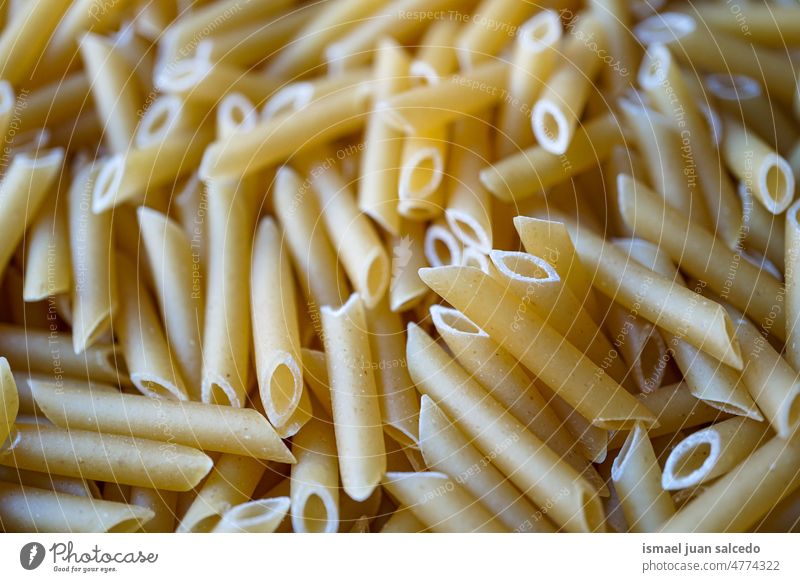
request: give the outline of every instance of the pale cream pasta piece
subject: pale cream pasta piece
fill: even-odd
[[[325,46],[339,38],[344,37],[363,20],[367,20],[386,4],[388,0],[344,0],[320,6],[315,12],[310,21],[298,31],[294,38],[288,41],[282,50],[277,53],[267,66],[266,73],[279,78],[291,78],[311,72],[322,60]]]
[[[367,324],[363,302],[358,294],[353,294],[341,308],[325,306],[321,309],[333,417],[340,471],[344,490],[348,496],[357,501],[365,501],[378,485],[386,468],[386,458],[377,388],[373,372],[370,365],[371,359]]]
[[[13,445],[16,438],[14,426],[20,408],[19,397],[15,381],[6,358],[0,356],[0,451],[4,451],[8,446]]]
[[[311,185],[318,199],[321,216],[333,246],[354,288],[361,296],[366,306],[371,307],[377,304],[386,292],[390,279],[390,262],[382,241],[374,226],[366,216],[359,211],[353,193],[345,182],[331,157],[324,156],[302,161]]]
[[[91,91],[90,84],[85,73],[81,71],[69,74],[58,80],[37,88],[29,93],[26,100],[27,105],[24,109],[19,111],[20,121],[23,127],[54,127],[79,115],[86,107],[86,103]],[[93,111],[91,117],[96,117]]]
[[[386,119],[409,135],[424,134],[432,128],[439,128],[466,115],[470,115],[490,108],[502,98],[508,72],[508,65],[500,61],[492,61],[481,65],[466,73],[458,73],[434,85],[424,85],[386,99],[377,103],[376,108]]]
[[[78,430],[66,430],[39,425],[17,425],[19,439],[11,450],[0,456],[0,464],[36,471],[44,470],[59,475],[176,491],[186,491],[196,486],[212,467],[212,460],[197,449],[173,444],[165,446],[164,442]]]
[[[94,499],[32,487],[0,482],[0,526],[5,532],[44,533],[92,533],[111,532],[130,533],[136,531],[154,517],[152,511],[139,506]]]
[[[797,217],[800,210],[800,202],[796,202],[787,211],[785,217],[786,230],[785,249],[785,279],[786,301],[786,326],[787,330],[786,347],[786,358],[795,369],[800,365],[800,289],[798,285],[798,274],[800,274],[800,222]]]
[[[781,438],[789,439],[800,425],[800,383],[797,378],[797,373],[770,344],[760,332],[758,328],[744,316],[729,307],[745,363],[742,373],[742,380],[764,416]]]
[[[109,39],[90,32],[80,39],[80,52],[90,85],[92,95],[102,122],[104,137],[108,145],[114,153],[125,152],[131,143],[139,120],[139,112],[144,101],[141,88],[129,62],[122,55],[118,47]]]
[[[745,417],[735,417],[715,424],[693,433],[675,445],[664,463],[662,486],[666,491],[694,487],[713,480],[726,473],[746,458],[772,434],[768,423],[755,421]]]
[[[511,531],[554,532],[554,527],[543,512],[528,501],[526,497],[491,464],[491,460],[478,451],[452,423],[428,396],[422,396],[420,423],[420,447],[427,466],[432,470],[443,472],[465,489],[500,522]]]
[[[251,340],[249,287],[251,238],[253,216],[239,182],[209,182],[208,207],[208,226],[209,248],[203,340],[202,402],[226,404],[243,408],[248,390],[249,356]]]
[[[184,381],[173,362],[156,308],[148,290],[141,280],[136,265],[127,257],[118,252],[116,256],[119,296],[119,308],[114,328],[123,355],[130,380],[141,393],[148,397],[187,400],[188,396]]]
[[[648,425],[655,423],[652,415],[598,366],[535,313],[522,311],[517,296],[511,290],[477,269],[465,267],[440,267],[420,270],[421,277],[435,292],[461,311],[527,367],[544,383],[596,426],[607,429],[625,428],[640,420]]]
[[[291,502],[288,497],[277,497],[266,499],[258,499],[236,505],[227,510],[211,531],[211,533],[272,533],[276,531],[283,521],[289,510]]]
[[[612,468],[612,478],[622,509],[631,531],[636,532],[653,532],[675,514],[675,507],[669,492],[661,488],[661,470],[646,430],[641,424],[637,424],[614,460]]]
[[[635,235],[657,243],[686,274],[705,282],[709,288],[739,309],[744,309],[746,313],[776,336],[782,339],[786,334],[785,322],[782,314],[784,288],[775,278],[741,258],[738,253],[727,248],[724,242],[713,233],[688,219],[661,201],[658,196],[643,185],[626,176],[620,176],[619,198],[623,218],[633,230]],[[725,362],[724,353],[714,353],[709,349],[692,343]]]
[[[521,424],[479,385],[424,332],[414,324],[410,324],[407,350],[410,373],[420,391],[431,398],[464,432],[467,438],[485,454],[494,454],[494,464],[504,474],[534,503],[540,506],[551,505],[548,515],[556,525],[571,531],[589,532],[601,527],[602,512],[597,491],[568,464]],[[414,511],[413,504],[405,503]]]
[[[59,493],[64,493],[81,497],[92,498],[100,498],[100,493],[95,482],[81,479],[59,476],[41,472],[24,470],[0,465],[0,482],[11,483],[53,491]]]
[[[0,80],[0,134],[5,135],[13,115],[16,104],[16,96],[13,86],[7,80]]]
[[[592,0],[588,3],[604,31],[607,47],[606,52],[597,52],[597,57],[603,60],[603,82],[616,94],[621,94],[632,85],[631,77],[639,57],[636,40],[632,33],[634,10],[627,0]]]
[[[427,260],[427,264],[433,267],[456,265],[462,264],[462,253],[463,249],[461,243],[454,235],[447,224],[442,220],[438,220],[428,225],[425,231],[424,246],[424,253]]]
[[[412,76],[417,77],[423,82],[429,84],[437,83],[457,70],[459,66],[456,50],[456,39],[460,32],[461,27],[457,21],[453,20],[442,19],[432,23],[421,39],[413,61],[410,66],[409,72]]]
[[[341,74],[333,76],[315,77],[305,80],[295,81],[284,85],[273,94],[263,106],[260,116],[261,120],[267,120],[297,111],[325,97],[344,91],[349,91],[369,81],[377,95],[380,90],[379,81],[373,77],[373,70],[368,67],[360,67],[351,71],[346,71]]]
[[[45,330],[38,330],[5,324],[0,324],[0,351],[9,361],[12,367],[19,372],[37,372],[49,375],[59,381],[64,381],[68,378],[80,378],[98,382],[122,383],[126,381],[124,368],[114,345],[102,343],[89,348],[79,355],[74,352],[69,335],[64,332]]]
[[[62,149],[31,153],[20,153],[14,156],[0,184],[0,205],[3,209],[0,219],[0,274],[4,271],[19,244],[22,240],[27,227],[34,222],[39,209],[43,204],[61,169],[65,153]]]
[[[492,214],[491,197],[479,177],[480,168],[490,159],[491,142],[490,137],[491,125],[485,112],[478,115],[461,119],[454,124],[447,168],[447,206],[445,212],[445,217],[453,233],[463,245],[475,248],[486,255],[493,247]]]
[[[764,419],[741,379],[741,373],[723,364],[716,359],[675,336],[667,336],[669,347],[674,359],[693,395],[714,407],[726,412],[749,417],[757,421]],[[615,242],[634,260],[681,285],[685,285],[683,278],[665,254],[656,246],[640,239],[625,239]]]
[[[318,532],[333,533],[339,530],[339,468],[333,424],[326,417],[311,419],[292,440],[292,450],[298,462],[292,466],[290,483],[291,509],[291,518],[293,531],[299,533],[313,533]]]
[[[585,12],[567,22],[568,31],[559,63],[543,88],[533,108],[531,115],[532,130],[540,147],[551,154],[562,155],[567,152],[575,134],[576,129],[594,87],[592,80],[604,64],[597,54],[607,53],[605,33],[599,20],[593,12]]]
[[[179,493],[172,491],[159,490],[143,487],[132,487],[128,496],[129,502],[132,506],[137,506],[152,511],[154,515],[150,520],[142,524],[138,531],[146,533],[171,533],[175,531],[176,515],[176,505]]]
[[[438,472],[404,473],[390,472],[385,475],[382,486],[403,505],[409,508],[419,520],[432,530],[439,533],[501,533],[510,531],[500,522],[458,483],[452,480],[445,474]]]
[[[800,438],[785,439],[774,437],[696,497],[664,525],[661,531],[669,533],[700,532],[745,532],[782,499],[788,496],[800,486]]]
[[[633,27],[637,38],[651,49],[654,43],[662,43],[674,49],[677,56],[694,67],[710,72],[743,74],[763,80],[765,86],[775,99],[784,105],[790,105],[794,97],[796,83],[791,61],[786,53],[781,53],[721,31],[713,31],[697,16],[673,12],[666,12],[648,18]]]
[[[602,162],[611,154],[613,147],[622,143],[624,139],[620,126],[611,114],[592,119],[578,127],[564,155],[555,155],[538,145],[495,162],[481,170],[480,179],[493,195],[505,202],[518,202],[544,191]]]
[[[446,203],[444,181],[447,160],[450,147],[447,125],[434,125],[404,138],[401,152],[397,207],[399,214],[409,220],[424,221],[436,218],[443,213]]]
[[[689,156],[694,163],[707,211],[718,236],[732,249],[739,239],[742,220],[740,204],[731,181],[723,168],[709,132],[706,128],[694,96],[690,90],[685,77],[669,50],[662,44],[649,45],[638,75],[639,83],[654,101],[661,112],[670,119],[681,135],[682,145],[685,149],[684,155]]]
[[[299,332],[295,298],[295,287],[290,264],[283,247],[283,238],[273,219],[265,218],[258,227],[253,245],[253,260],[251,272],[251,313],[256,365],[261,401],[269,419],[276,426],[284,425],[297,409],[303,392],[303,382]]]
[[[426,526],[419,520],[409,508],[401,506],[397,510],[393,512],[390,518],[386,522],[379,533],[421,533],[426,530]]]
[[[348,281],[339,263],[326,231],[322,226],[321,210],[313,191],[310,181],[302,179],[294,170],[287,166],[282,166],[276,171],[274,190],[276,215],[282,226],[286,245],[294,263],[294,271],[305,294],[309,313],[319,322],[319,307],[323,305],[340,306],[350,294]]]
[[[187,393],[192,400],[200,401],[202,359],[201,344],[204,312],[203,301],[202,268],[199,254],[193,247],[192,241],[173,220],[157,211],[146,207],[140,207],[137,211],[138,222],[145,253],[149,264],[149,271],[155,283],[154,292],[160,311],[169,348],[182,377],[186,382]]]
[[[367,123],[364,136],[364,148],[360,166],[360,175],[358,183],[358,204],[360,209],[393,235],[399,235],[401,220],[397,207],[399,191],[398,184],[404,139],[400,131],[393,127],[377,112],[373,111]],[[411,63],[404,49],[390,39],[385,39],[380,42],[376,51],[374,69],[375,99],[379,100],[404,91],[410,87],[409,71]]]
[[[458,56],[461,64],[461,68],[467,70],[496,55],[512,40],[514,31],[528,18],[535,12],[538,7],[526,2],[518,2],[514,0],[483,0],[476,8],[472,16],[466,23],[458,39]]]
[[[721,144],[721,150],[728,167],[744,184],[764,207],[773,214],[781,214],[793,201],[795,193],[795,178],[791,167],[787,161],[755,134],[731,116],[726,116],[724,138]]]
[[[178,525],[175,533],[199,533],[211,531],[220,521],[222,516],[230,509],[250,500],[255,489],[265,470],[265,466],[256,459],[230,454],[224,454],[217,459],[211,471],[199,489],[196,496]]]
[[[35,402],[47,418],[62,428],[87,430],[164,441],[169,444],[192,446],[203,450],[221,452],[291,463],[294,459],[272,427],[261,414],[251,409],[217,405],[154,399],[107,390],[101,385],[64,384],[34,378],[29,381]]]
[[[99,169],[96,165],[88,164],[75,171],[68,197],[69,231],[72,268],[72,342],[76,354],[84,353],[99,341],[109,328],[111,315],[117,308],[117,292],[112,255],[112,213],[95,214],[92,210],[92,193]]]
[[[525,22],[516,32],[512,57],[513,66],[509,69],[508,98],[501,100],[497,124],[496,151],[499,158],[504,158],[531,146],[534,140],[530,118],[532,107],[546,83],[557,61],[558,53],[558,44],[562,37],[563,31],[559,15],[554,10],[543,10]]]
[[[70,7],[70,0],[56,0],[48,3],[33,2],[21,4],[19,10],[14,13],[0,35],[0,60],[3,64],[1,77],[16,85],[24,83],[35,68],[42,52],[62,18]]]
[[[366,121],[370,101],[371,91],[365,84],[346,92],[336,93],[312,103],[301,109],[260,123],[250,131],[236,133],[213,142],[206,150],[200,168],[200,177],[211,180],[230,179],[251,174],[264,168],[281,162],[301,150],[321,145],[359,130]]]

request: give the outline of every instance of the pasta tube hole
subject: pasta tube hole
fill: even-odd
[[[295,377],[290,368],[284,363],[280,363],[275,368],[269,382],[269,393],[271,405],[275,412],[276,416],[282,417],[294,407],[298,399],[296,396],[297,392],[296,387]]]
[[[555,104],[547,99],[536,103],[532,118],[532,126],[535,136],[542,147],[549,152],[556,154],[564,154],[568,148],[570,136],[570,129],[564,112]]]
[[[321,497],[315,493],[311,493],[306,499],[302,514],[303,523],[305,527],[305,531],[309,533],[320,533],[328,531],[329,523],[328,511],[326,505]]]
[[[448,329],[465,335],[488,336],[473,322],[459,311],[439,305],[435,305],[430,308],[431,317],[437,329]]]
[[[771,204],[767,208],[774,214],[778,214],[784,210],[791,202],[794,195],[795,182],[792,170],[790,166],[786,160],[778,156],[774,156],[772,159],[766,160],[762,165],[759,180],[759,188]]]

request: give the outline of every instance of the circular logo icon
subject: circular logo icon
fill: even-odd
[[[37,542],[30,542],[23,546],[20,552],[20,562],[23,568],[27,570],[33,570],[41,565],[45,557],[46,552],[44,546]]]

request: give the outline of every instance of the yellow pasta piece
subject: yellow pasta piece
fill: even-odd
[[[298,462],[292,467],[290,488],[291,494],[291,516],[293,531],[299,533],[311,533],[318,532],[335,533],[339,527],[339,495],[338,480],[339,470],[334,431],[330,421],[324,418],[315,418],[308,422],[294,438],[292,447]]]

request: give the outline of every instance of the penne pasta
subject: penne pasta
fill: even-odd
[[[435,84],[456,71],[459,67],[456,45],[456,41],[461,29],[458,23],[452,20],[441,20],[431,24],[420,41],[414,60],[410,65],[409,74],[415,77],[419,77],[424,83]]]
[[[376,382],[370,365],[371,357],[364,305],[359,295],[355,292],[341,308],[324,306],[321,311],[334,425],[340,472],[345,493],[355,501],[364,501],[373,493],[386,469],[386,459]]]
[[[426,530],[425,525],[417,519],[412,511],[408,508],[400,506],[391,516],[380,531],[380,533],[420,533]]]
[[[422,396],[419,430],[420,434],[420,447],[427,466],[432,470],[439,471],[453,479],[495,516],[509,530],[520,532],[554,532],[554,527],[539,508],[538,509],[495,468],[487,462],[487,458],[472,445],[428,396]]]
[[[461,485],[450,480],[447,475],[438,472],[404,473],[389,472],[385,475],[383,485],[400,503],[408,507],[425,526],[436,532],[485,533],[502,533],[508,530],[474,499]]]
[[[333,425],[326,419],[313,419],[307,423],[293,439],[292,449],[298,462],[292,466],[290,490],[291,494],[291,518],[293,531],[300,533],[333,533],[339,530],[339,467]]]
[[[147,508],[126,504],[94,499],[32,487],[0,482],[0,526],[5,532],[46,533],[88,533],[109,532],[130,533],[136,531],[153,518],[153,512]]]
[[[14,427],[20,407],[20,400],[16,384],[7,360],[5,357],[0,357],[0,454],[8,448],[11,448],[16,440],[15,428]]]
[[[146,533],[172,533],[175,528],[176,517],[175,513],[178,493],[171,491],[166,491],[140,487],[133,487],[130,492],[129,501],[131,506],[136,506],[149,510],[154,514],[152,518],[141,525],[138,531]]]
[[[162,441],[169,446],[174,444],[195,447],[200,449],[291,463],[293,458],[272,427],[261,414],[251,409],[169,400],[161,400],[103,390],[101,385],[63,385],[34,378],[29,381],[35,402],[46,417],[58,426],[67,429],[78,429]]]
[[[210,533],[272,533],[276,531],[289,511],[291,500],[287,497],[274,497],[276,498],[254,500],[232,507],[225,512]]]
[[[418,270],[428,266],[425,254],[425,226],[418,222],[405,220],[401,222],[399,237],[391,237],[392,261],[392,274],[388,291],[391,311],[398,313],[408,311],[420,303],[428,292],[428,288],[419,277]]]
[[[69,477],[89,479],[174,491],[186,491],[196,486],[212,467],[211,459],[198,450],[180,445],[171,445],[167,453],[163,443],[150,440],[78,430],[67,431],[62,429],[29,424],[17,426],[19,439],[11,450],[0,455],[0,464],[35,471],[45,471]]]
[[[646,430],[641,424],[637,424],[629,434],[612,467],[612,480],[627,522],[632,532],[654,532],[676,513],[674,504],[668,492],[661,488],[661,471]]]
[[[400,215],[410,220],[422,221],[436,218],[443,213],[445,206],[445,191],[443,186],[448,153],[448,133],[445,126],[434,126],[422,132],[409,136],[404,139],[401,153],[397,208]]]
[[[64,493],[76,496],[96,499],[100,497],[100,492],[94,482],[33,471],[29,471],[8,467],[0,467],[0,482],[11,483],[53,491],[59,493]]]
[[[696,432],[684,439],[674,447],[665,461],[662,479],[662,488],[667,491],[698,486],[725,474],[748,456],[770,436],[769,424],[742,417],[736,417],[712,425]]]
[[[428,264],[434,267],[457,265],[462,264],[462,246],[443,221],[438,221],[429,225],[425,232],[424,247],[424,253]]]

